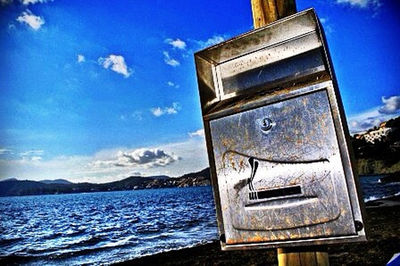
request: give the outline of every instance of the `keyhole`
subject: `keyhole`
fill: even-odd
[[[272,127],[272,120],[268,118],[263,118],[261,121],[261,127],[260,127],[262,131],[269,131]]]

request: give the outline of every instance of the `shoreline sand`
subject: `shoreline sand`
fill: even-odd
[[[366,218],[368,242],[336,245],[332,245],[328,246],[330,265],[385,265],[395,253],[400,252],[400,196],[389,200],[380,200],[367,203]],[[211,243],[199,246],[147,256],[120,263],[115,265],[277,265],[276,250],[272,249],[239,251],[221,251],[219,243],[220,242],[216,241]]]

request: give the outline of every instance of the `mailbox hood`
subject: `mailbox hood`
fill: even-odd
[[[292,86],[294,81],[298,82],[303,79],[310,76],[316,76],[330,75],[322,39],[322,32],[317,18],[313,9],[309,9],[277,21],[266,26],[249,32],[240,36],[198,52],[195,56],[203,114],[209,113],[217,105],[230,99],[248,94],[252,90],[272,90],[290,83]]]

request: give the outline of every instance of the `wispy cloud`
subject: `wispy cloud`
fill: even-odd
[[[40,29],[41,27],[45,22],[43,18],[39,16],[34,15],[31,11],[27,9],[27,10],[21,13],[21,14],[16,20],[21,23],[24,23],[36,31]]]
[[[346,4],[354,7],[363,8],[363,9],[371,7],[374,8],[379,8],[382,4],[380,0],[336,0],[336,3],[341,4]]]
[[[34,161],[37,162],[42,160],[42,155],[44,154],[44,150],[27,150],[29,151],[20,152],[19,155],[22,160]]]
[[[177,88],[181,87],[179,85],[174,83],[175,82],[169,81],[168,80],[167,85],[171,87]]]
[[[41,161],[42,159],[42,157],[40,156],[32,156],[30,159],[30,160],[35,161]]]
[[[383,106],[379,108],[379,112],[383,114],[394,114],[399,112],[400,110],[400,96],[393,96],[388,98],[382,97]]]
[[[183,50],[186,48],[186,43],[178,38],[179,39],[174,40],[169,38],[170,39],[166,39],[165,42],[169,44],[174,48],[180,49]]]
[[[20,0],[23,5],[26,5],[40,3],[44,3],[52,1],[53,0]]]
[[[225,37],[221,35],[214,35],[214,36],[204,41],[202,40],[195,41],[198,45],[201,48],[205,48],[219,43],[224,41],[225,39]]]
[[[136,120],[143,120],[143,112],[141,111],[134,111],[131,115],[132,118]]]
[[[85,56],[81,54],[78,54],[77,57],[77,62],[80,63],[85,62]]]
[[[164,58],[164,62],[169,65],[173,67],[179,66],[180,64],[180,62],[175,59],[171,58],[171,57],[167,51],[163,51]]]
[[[328,34],[328,36],[333,32],[334,32],[333,28],[331,24],[330,22],[329,24],[329,18],[327,17],[322,17],[321,16],[320,21],[327,36]]]
[[[120,115],[120,120],[126,121],[131,119],[139,121],[143,120],[143,112],[141,111],[135,111],[131,113],[129,113],[131,114],[127,113]]]
[[[180,109],[181,111],[181,107],[179,103],[175,102],[171,104],[173,105],[172,106],[166,107],[157,107],[153,108],[150,110],[153,115],[157,117],[159,117],[163,115],[166,115],[177,114]]]
[[[373,108],[365,111],[356,115],[349,117],[349,127],[352,134],[362,132],[379,125],[381,122],[386,121],[396,116],[400,115],[400,96],[393,96],[388,98],[382,97],[382,105]]]
[[[204,134],[204,129],[198,129],[198,130],[193,132],[189,132],[189,136],[192,137],[201,136],[199,137],[204,137],[205,133]]]
[[[13,153],[12,152],[12,150],[10,149],[4,148],[0,148],[0,155],[7,154]]]
[[[105,58],[101,57],[98,59],[98,63],[104,67],[106,69],[110,69],[115,72],[121,74],[126,78],[128,78],[132,73],[132,69],[128,67],[123,56],[112,54]]]
[[[28,150],[30,151],[21,152],[20,155],[24,157],[25,156],[39,155],[43,155],[44,154],[44,150]]]

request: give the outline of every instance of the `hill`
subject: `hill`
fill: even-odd
[[[351,138],[352,145],[357,162],[357,170],[360,175],[392,173],[400,171],[400,117],[396,117],[381,124],[380,128],[375,127],[362,134],[357,134]],[[379,133],[379,129],[389,129],[385,135],[372,141],[363,136],[369,135],[370,136]]]
[[[12,196],[35,195],[55,194],[76,193],[88,192],[107,191],[116,191],[129,190],[174,187],[183,187],[209,185],[210,183],[210,178],[209,167],[201,171],[188,174],[186,174],[180,177],[156,176],[145,177],[137,176],[131,176],[122,180],[102,184],[88,183],[72,183],[66,180],[61,179],[53,180],[47,180],[37,181],[9,179],[0,182],[0,196]]]
[[[73,183],[69,181],[64,179],[57,179],[53,180],[40,180],[39,182],[47,184],[71,184]]]

